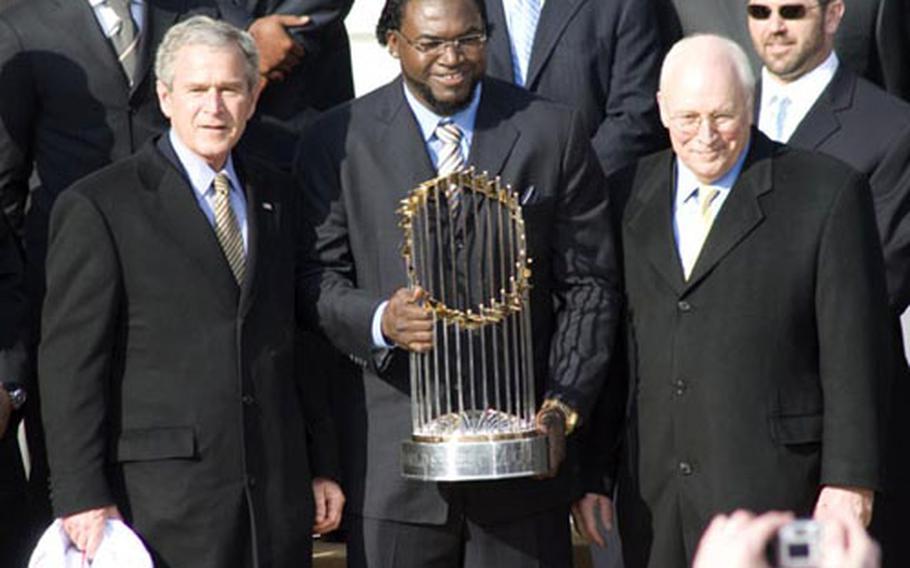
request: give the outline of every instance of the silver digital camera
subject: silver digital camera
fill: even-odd
[[[795,520],[782,527],[778,532],[775,548],[777,560],[775,565],[779,568],[816,568],[820,565],[821,557],[821,525],[813,520]]]

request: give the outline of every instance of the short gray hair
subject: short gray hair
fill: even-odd
[[[671,70],[684,62],[683,58],[699,43],[712,42],[714,46],[726,55],[734,67],[741,86],[746,94],[751,107],[753,101],[756,79],[747,55],[740,45],[727,37],[711,34],[695,34],[685,37],[674,44],[665,57],[660,71],[660,90],[664,90]]]
[[[248,33],[220,20],[216,20],[199,14],[171,27],[165,35],[156,53],[155,66],[155,77],[171,89],[174,77],[174,64],[177,54],[182,47],[193,45],[201,45],[214,48],[235,47],[241,51],[245,62],[247,82],[252,92],[259,80],[259,55],[252,36]]]

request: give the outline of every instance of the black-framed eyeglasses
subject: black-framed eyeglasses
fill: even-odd
[[[399,36],[409,45],[419,52],[428,55],[442,55],[450,45],[454,50],[461,52],[477,50],[483,46],[487,40],[487,35],[482,32],[469,33],[459,37],[451,39],[424,37],[412,40],[396,29],[395,33]]]
[[[777,11],[781,19],[788,20],[799,20],[804,18],[807,14],[809,10],[822,7],[821,4],[809,5],[793,3],[795,4],[785,4],[777,6]],[[773,12],[773,7],[761,4],[749,4],[746,8],[748,16],[756,20],[766,20],[770,18]]]

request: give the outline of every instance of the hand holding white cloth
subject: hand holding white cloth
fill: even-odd
[[[61,519],[57,519],[43,534],[31,556],[28,568],[81,568],[89,565],[95,568],[153,568],[151,557],[140,539],[128,526],[118,519],[106,519],[103,537],[95,555],[94,560],[89,564],[81,551],[74,546],[63,527]]]

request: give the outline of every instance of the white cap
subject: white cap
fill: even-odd
[[[116,519],[108,519],[105,524],[103,537],[90,566],[94,568],[153,568],[152,560],[139,537],[121,521]],[[61,519],[56,519],[41,537],[29,561],[28,568],[82,568],[90,564],[83,563],[83,553],[74,546],[65,531]]]

